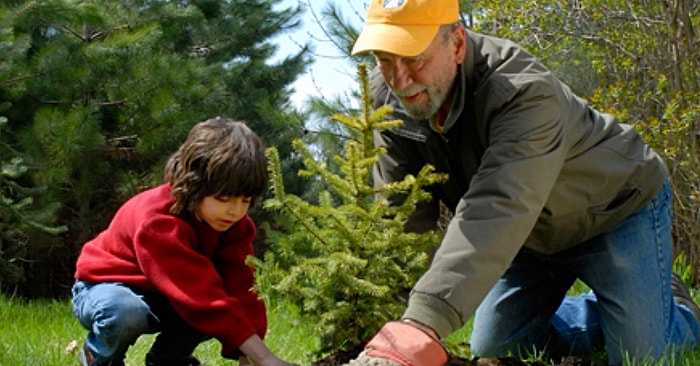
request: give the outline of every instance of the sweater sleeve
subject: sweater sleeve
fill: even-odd
[[[145,275],[158,290],[169,298],[175,309],[185,321],[196,329],[219,340],[222,345],[222,355],[228,358],[235,357],[238,347],[247,339],[256,333],[256,328],[250,320],[240,300],[226,291],[222,279],[210,258],[196,251],[197,235],[190,225],[175,217],[164,215],[151,219],[139,229],[134,238],[134,247],[138,261]]]
[[[238,299],[249,320],[260,337],[263,340],[267,330],[267,317],[265,305],[259,294],[252,289],[255,283],[254,268],[246,264],[247,257],[254,255],[253,243],[256,233],[256,228],[251,219],[248,217],[237,224],[237,230],[233,232],[228,232],[223,239],[221,248],[215,255],[216,266],[223,280],[224,289],[229,295]]]

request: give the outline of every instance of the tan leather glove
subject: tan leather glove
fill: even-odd
[[[385,324],[380,330],[367,344],[365,348],[366,355],[373,358],[380,358],[390,360],[402,366],[443,366],[448,360],[448,356],[447,352],[439,341],[422,329],[408,322],[400,321],[393,321]]]

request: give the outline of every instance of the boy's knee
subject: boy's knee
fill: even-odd
[[[151,314],[149,306],[137,296],[124,296],[104,300],[101,305],[97,306],[93,315],[93,330],[100,334],[118,338],[134,338],[148,330]]]

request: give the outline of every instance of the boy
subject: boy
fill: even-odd
[[[264,146],[259,137],[243,123],[218,117],[196,124],[184,143],[168,161],[165,170],[166,183],[138,194],[126,202],[117,212],[108,228],[85,244],[77,260],[73,293],[73,313],[89,333],[79,356],[80,365],[123,365],[127,349],[143,333],[159,333],[146,356],[146,366],[201,365],[192,353],[198,344],[213,337],[221,343],[223,358],[239,358],[241,364],[286,366],[291,365],[275,356],[263,343],[267,322],[265,305],[251,289],[254,282],[254,270],[245,264],[246,257],[254,254],[252,245],[257,229],[247,213],[253,199],[263,194],[268,184]]]

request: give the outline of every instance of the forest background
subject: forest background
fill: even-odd
[[[334,113],[353,113],[358,103],[357,85],[343,85],[345,94],[314,96],[299,107],[291,102],[294,82],[318,57],[314,43],[320,39],[333,45],[345,59],[335,61],[353,65],[373,59],[348,55],[367,7],[367,1],[354,2],[350,10],[326,0],[301,1],[281,8],[282,0],[122,0],[118,1],[64,0],[1,0],[0,5],[0,292],[28,298],[64,298],[69,296],[75,259],[83,243],[105,228],[118,206],[133,194],[161,182],[164,162],[184,139],[192,124],[219,114],[246,121],[269,145],[278,148],[287,191],[313,202],[322,188],[296,174],[302,165],[301,157],[291,148],[291,141],[301,137],[323,161],[332,162],[351,132],[329,121]],[[577,93],[601,110],[616,114],[622,122],[633,124],[667,162],[675,192],[673,229],[676,255],[683,254],[697,281],[700,264],[700,186],[698,153],[700,133],[700,2],[696,0],[609,0],[491,1],[461,0],[461,7],[467,27],[479,32],[512,39],[534,53]],[[305,9],[321,9],[314,17],[322,30],[290,56],[276,57],[275,38],[299,27]],[[276,214],[258,206],[251,214],[262,229],[256,243],[257,252],[275,251],[274,232],[285,230]]]

